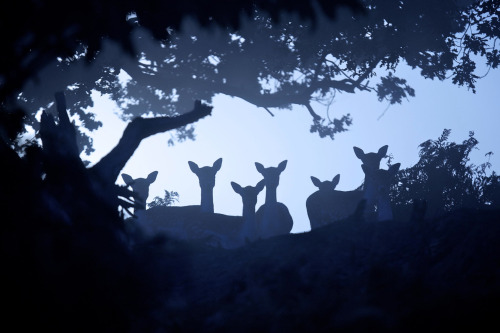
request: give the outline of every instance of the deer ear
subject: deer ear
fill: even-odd
[[[132,177],[130,175],[123,173],[122,176],[122,178],[126,184],[130,186],[134,181]]]
[[[321,185],[321,181],[317,178],[313,176],[309,177],[311,178],[312,182],[315,186],[319,188]]]
[[[236,193],[241,194],[242,188],[240,185],[234,182],[231,182],[231,185],[233,189]]]
[[[279,172],[283,172],[285,169],[287,164],[287,160],[285,160],[281,162],[278,166],[278,170]]]
[[[332,180],[332,184],[334,187],[334,188],[338,185],[340,178],[340,174],[337,174]]]
[[[261,163],[257,162],[255,162],[255,164],[256,168],[259,173],[263,173],[264,169],[264,167]]]
[[[148,175],[147,180],[150,184],[154,182],[156,180],[158,173],[158,171],[154,171],[152,172]]]
[[[364,156],[365,155],[363,150],[362,149],[355,146],[354,145],[353,149],[356,156],[360,159],[362,159]]]
[[[386,145],[384,146],[379,149],[377,154],[382,158],[386,156],[388,148],[388,145]]]
[[[392,177],[393,176],[399,171],[399,169],[401,164],[399,163],[395,163],[397,164],[392,165],[389,167],[389,171]]]
[[[214,168],[216,172],[220,170],[222,163],[222,158],[220,158],[216,160],[213,164],[213,168]]]
[[[264,179],[260,181],[259,181],[256,186],[257,193],[260,193],[263,189],[265,185],[265,181]]]
[[[198,165],[194,162],[190,161],[188,161],[189,166],[192,172],[196,174],[197,173],[199,169]]]

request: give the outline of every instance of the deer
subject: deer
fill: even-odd
[[[311,229],[315,229],[325,225],[336,218],[335,214],[335,210],[332,210],[331,202],[335,199],[335,189],[339,182],[340,178],[340,174],[336,174],[331,181],[321,181],[317,178],[313,176],[310,177],[312,182],[318,189],[318,190],[309,196],[306,201],[306,207],[308,216],[310,221]]]
[[[212,166],[199,167],[195,162],[188,161],[189,166],[192,172],[198,176],[201,190],[201,196],[200,211],[206,213],[214,213],[213,193],[213,189],[215,185],[215,179],[216,173],[220,170],[222,163],[222,158],[219,158],[214,162]]]
[[[355,155],[362,161],[362,165],[364,165],[363,171],[365,172],[365,178],[363,184],[363,188],[370,190],[374,188],[370,183],[373,179],[371,177],[367,177],[365,170],[371,170],[375,171],[380,169],[380,163],[382,159],[387,155],[388,145],[383,145],[377,152],[365,153],[362,149],[355,146],[353,148]],[[366,193],[366,208],[368,211],[372,210],[375,205],[375,195],[369,194],[371,193]]]
[[[243,210],[242,209],[243,225],[240,234],[241,235],[240,240],[244,240],[246,242],[253,242],[258,239],[259,233],[256,221],[256,213],[255,209],[257,202],[257,198],[258,194],[262,191],[265,185],[264,180],[260,180],[255,187],[250,186],[242,187],[235,182],[231,182],[231,185],[234,191],[239,194],[242,198]]]
[[[125,227],[128,233],[133,234],[137,234],[138,230],[143,231],[150,232],[149,227],[150,222],[146,216],[145,212],[146,210],[146,203],[149,196],[149,187],[156,179],[159,171],[153,171],[145,178],[133,178],[129,175],[125,173],[122,173],[122,178],[127,186],[131,187],[134,194],[134,212],[133,217],[125,220]]]
[[[389,193],[391,182],[398,171],[400,167],[400,162],[389,167],[388,170],[381,169],[373,170],[365,165],[362,166],[365,176],[369,181],[363,190],[343,191],[334,190],[339,181],[340,175],[335,176],[332,181],[320,181],[315,177],[311,177],[313,184],[319,188],[319,190],[310,195],[306,201],[306,207],[312,231],[313,230],[334,222],[348,218],[354,214],[363,200],[365,201],[364,213],[364,217],[371,221],[381,221],[393,219],[392,210]],[[373,206],[366,205],[366,202],[373,202]]]
[[[261,163],[255,162],[256,169],[264,178],[266,190],[266,195],[264,204],[258,209],[256,215],[257,223],[257,227],[259,231],[259,237],[263,239],[285,234],[289,234],[293,226],[293,220],[287,207],[282,203],[277,201],[277,188],[279,184],[279,179],[280,175],[285,169],[287,164],[287,160],[283,160],[277,167],[271,167],[265,168]]]
[[[122,178],[127,186],[131,187],[136,196],[134,203],[134,214],[141,210],[146,210],[146,201],[149,195],[149,187],[156,179],[159,171],[153,171],[145,178],[138,178],[134,179],[129,175],[125,173],[122,174]]]
[[[387,144],[375,152],[369,153],[365,153],[361,148],[353,147],[354,153],[362,162],[362,169],[365,174],[365,177],[362,188],[350,191],[339,191],[335,189],[338,184],[340,179],[340,175],[336,175],[331,181],[320,182],[316,177],[311,176],[312,183],[318,187],[318,191],[310,195],[306,201],[306,206],[311,226],[311,230],[321,227],[330,223],[348,218],[355,213],[363,199],[365,201],[364,216],[373,220],[373,215],[376,209],[378,200],[377,189],[379,185],[377,182],[377,172],[380,168],[380,162],[386,155],[388,148]]]

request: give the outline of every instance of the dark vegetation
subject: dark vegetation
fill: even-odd
[[[179,201],[179,195],[177,192],[173,191],[169,191],[165,190],[165,194],[163,198],[156,196],[151,203],[148,204],[148,208],[150,208],[160,206],[170,206]]]
[[[4,179],[0,184],[2,288],[2,323],[4,330],[93,331],[113,332],[212,331],[394,331],[450,331],[467,328],[479,330],[487,325],[498,326],[500,267],[498,193],[498,176],[486,174],[486,168],[467,165],[467,155],[476,144],[472,136],[462,144],[447,143],[447,135],[423,145],[420,163],[400,174],[401,206],[416,198],[435,202],[437,189],[420,190],[428,176],[446,180],[440,201],[442,214],[426,218],[423,205],[417,205],[412,218],[369,224],[357,216],[310,233],[276,237],[229,252],[162,238],[129,240],[118,207],[131,208],[134,195],[114,182],[143,137],[180,128],[179,139],[192,137],[192,129],[184,127],[210,114],[212,108],[201,102],[220,92],[240,97],[260,107],[281,108],[296,104],[304,105],[313,117],[312,131],[331,138],[351,123],[348,115],[337,119],[320,118],[309,102],[329,100],[336,92],[375,91],[381,100],[397,103],[414,93],[409,85],[393,73],[402,59],[426,77],[443,80],[451,73],[453,83],[474,88],[476,60],[484,60],[490,68],[497,68],[500,59],[495,42],[499,35],[498,1],[397,1],[318,1],[317,9],[308,1],[161,2],[145,1],[20,1],[3,4],[0,19],[1,42],[0,81],[0,157]],[[81,109],[90,104],[90,90],[108,93],[119,103],[132,96],[137,103],[123,104],[124,116],[136,116],[153,112],[160,117],[131,120],[117,147],[90,169],[79,156],[82,150],[92,151],[91,141],[80,130],[99,127],[93,115]],[[203,26],[197,34],[181,35],[181,22],[188,15]],[[105,39],[115,41],[127,55],[105,54]],[[25,141],[21,135],[31,126],[37,131],[36,140]],[[311,23],[334,34],[309,35]],[[125,89],[117,81],[122,70],[132,77]],[[369,84],[378,69],[388,71],[374,87]],[[217,27],[227,31],[212,41],[207,35]],[[213,55],[221,66],[216,70],[204,60]],[[66,97],[70,116],[76,116],[82,123],[75,128],[67,114]],[[303,74],[303,80],[292,80],[294,69]],[[349,7],[354,12],[339,12],[340,4]],[[292,20],[283,19],[283,13],[297,15]],[[150,32],[135,43],[134,35]]]
[[[488,160],[478,166],[470,162],[470,153],[477,149],[479,142],[474,137],[474,132],[469,132],[469,138],[460,143],[450,142],[448,140],[451,131],[446,128],[437,140],[428,140],[420,145],[419,159],[418,163],[411,167],[400,171],[396,177],[390,193],[393,208],[400,219],[406,219],[411,216],[413,203],[426,204],[426,218],[436,218],[444,213],[459,209],[500,209],[500,176],[494,171],[489,171],[492,167]],[[488,152],[484,157],[488,157],[494,152]]]
[[[347,0],[319,1],[319,12],[315,12],[312,1],[237,1],[210,3],[208,8],[204,1],[188,1],[189,5],[172,1],[158,3],[154,1],[125,1],[114,7],[111,0],[104,2],[96,0],[69,7],[61,1],[39,2],[34,6],[20,5],[34,10],[4,11],[6,25],[1,31],[9,31],[3,48],[15,51],[0,62],[4,83],[0,82],[0,92],[16,94],[23,89],[15,104],[27,111],[26,123],[38,131],[39,124],[34,114],[41,108],[49,108],[54,92],[65,89],[70,115],[84,123],[77,132],[79,148],[89,154],[92,150],[92,142],[85,129],[92,131],[101,126],[92,113],[83,110],[92,103],[91,90],[108,95],[119,104],[125,120],[146,114],[161,115],[174,115],[189,109],[195,99],[209,102],[217,93],[237,97],[272,113],[295,105],[311,115],[311,130],[323,137],[333,137],[348,129],[352,122],[349,110],[334,110],[329,107],[337,94],[351,94],[361,91],[371,92],[386,104],[400,103],[416,94],[410,83],[398,75],[398,65],[407,64],[426,78],[451,81],[474,90],[476,81],[490,69],[496,68],[500,60],[496,40],[499,36],[498,1],[488,0],[466,7],[468,1],[444,0],[437,4],[432,0],[412,1]],[[176,129],[170,142],[193,138],[193,126]],[[63,17],[53,16],[62,9],[66,10]],[[23,76],[18,72],[26,73],[27,79],[19,86]],[[129,79],[125,84],[120,77],[126,74]],[[182,18],[189,20],[181,26]],[[45,17],[52,17],[49,25]]]

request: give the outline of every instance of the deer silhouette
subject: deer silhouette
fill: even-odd
[[[191,170],[194,173],[198,176],[201,190],[201,200],[200,211],[208,213],[214,213],[213,193],[213,189],[215,185],[215,179],[216,173],[220,170],[222,163],[222,158],[219,158],[214,162],[212,166],[199,167],[195,162],[189,161],[188,163]]]
[[[126,219],[124,225],[126,230],[129,234],[150,233],[150,223],[146,216],[146,204],[149,194],[149,187],[156,179],[159,171],[153,171],[145,178],[138,178],[134,179],[129,175],[125,173],[122,174],[122,178],[127,186],[132,188],[134,195],[134,212],[133,218]],[[129,245],[133,245],[133,241],[132,243]]]
[[[136,196],[134,203],[134,211],[135,213],[140,210],[146,210],[146,202],[149,195],[149,187],[156,179],[159,171],[153,171],[145,178],[139,178],[133,179],[130,175],[123,173],[122,178],[127,186],[131,187]]]
[[[391,183],[394,177],[399,170],[400,163],[392,165],[388,170],[381,169],[373,170],[364,165],[361,166],[366,176],[370,180],[363,190],[343,191],[334,190],[339,180],[340,175],[335,176],[332,182],[328,181],[321,182],[316,177],[311,177],[312,181],[319,189],[308,197],[306,201],[306,207],[312,230],[316,229],[336,221],[342,220],[349,217],[354,214],[363,200],[374,203],[373,207],[365,205],[363,217],[371,221],[378,221],[389,220],[393,218],[392,210],[389,193]]]
[[[277,201],[277,188],[279,184],[279,177],[286,167],[288,161],[284,160],[276,167],[270,167],[266,168],[260,163],[256,162],[255,165],[259,173],[261,173],[264,178],[266,193],[265,202],[257,211],[256,216],[259,233],[259,238],[266,238],[289,233],[293,227],[293,220],[288,209],[284,204]]]
[[[332,208],[331,204],[334,199],[335,201],[335,189],[338,184],[341,176],[338,174],[330,181],[320,181],[317,177],[311,176],[312,183],[319,189],[309,196],[306,201],[307,212],[312,230],[325,225],[336,219],[335,211]]]
[[[239,194],[242,198],[243,208],[242,214],[243,218],[243,225],[241,229],[241,240],[249,241],[252,242],[258,239],[259,233],[258,227],[256,221],[256,214],[255,209],[257,201],[257,196],[263,189],[265,185],[263,179],[254,187],[250,186],[242,187],[238,184],[234,182],[231,182],[231,185],[234,191]]]
[[[306,206],[312,230],[323,226],[327,224],[347,218],[354,214],[364,199],[365,207],[363,211],[363,217],[369,220],[378,219],[375,213],[380,205],[385,207],[390,206],[385,200],[389,200],[388,195],[389,185],[380,178],[388,179],[387,170],[380,170],[380,163],[387,153],[388,146],[386,145],[377,150],[379,152],[365,153],[361,148],[353,147],[354,153],[362,162],[362,169],[365,174],[365,177],[362,188],[350,191],[340,191],[335,189],[340,179],[340,175],[335,176],[331,182],[321,182],[315,177],[311,177],[313,184],[318,187],[318,191],[310,195],[306,201]],[[387,191],[387,196],[380,196],[385,191]]]
[[[362,149],[357,147],[353,147],[354,152],[356,156],[362,161],[362,165],[364,165],[363,170],[365,173],[365,177],[363,187],[365,190],[366,208],[366,212],[373,211],[376,204],[375,197],[376,199],[376,195],[372,193],[366,193],[376,188],[369,182],[373,181],[372,177],[367,177],[366,171],[375,171],[380,169],[380,163],[382,159],[387,155],[388,145],[383,145],[377,152],[365,153]]]

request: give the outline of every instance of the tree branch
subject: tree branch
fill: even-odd
[[[116,147],[95,165],[90,169],[99,177],[107,182],[115,182],[120,172],[138,147],[142,140],[152,135],[168,131],[193,123],[206,116],[211,114],[212,107],[201,103],[200,101],[196,101],[193,110],[185,114],[174,117],[140,118],[136,118],[127,125],[122,137]]]
[[[265,110],[273,117],[274,117],[274,114],[268,109],[270,108],[264,107]]]
[[[315,112],[311,105],[309,104],[311,103],[306,103],[304,104],[309,112],[315,121],[316,120],[321,120],[322,118],[316,113]]]

